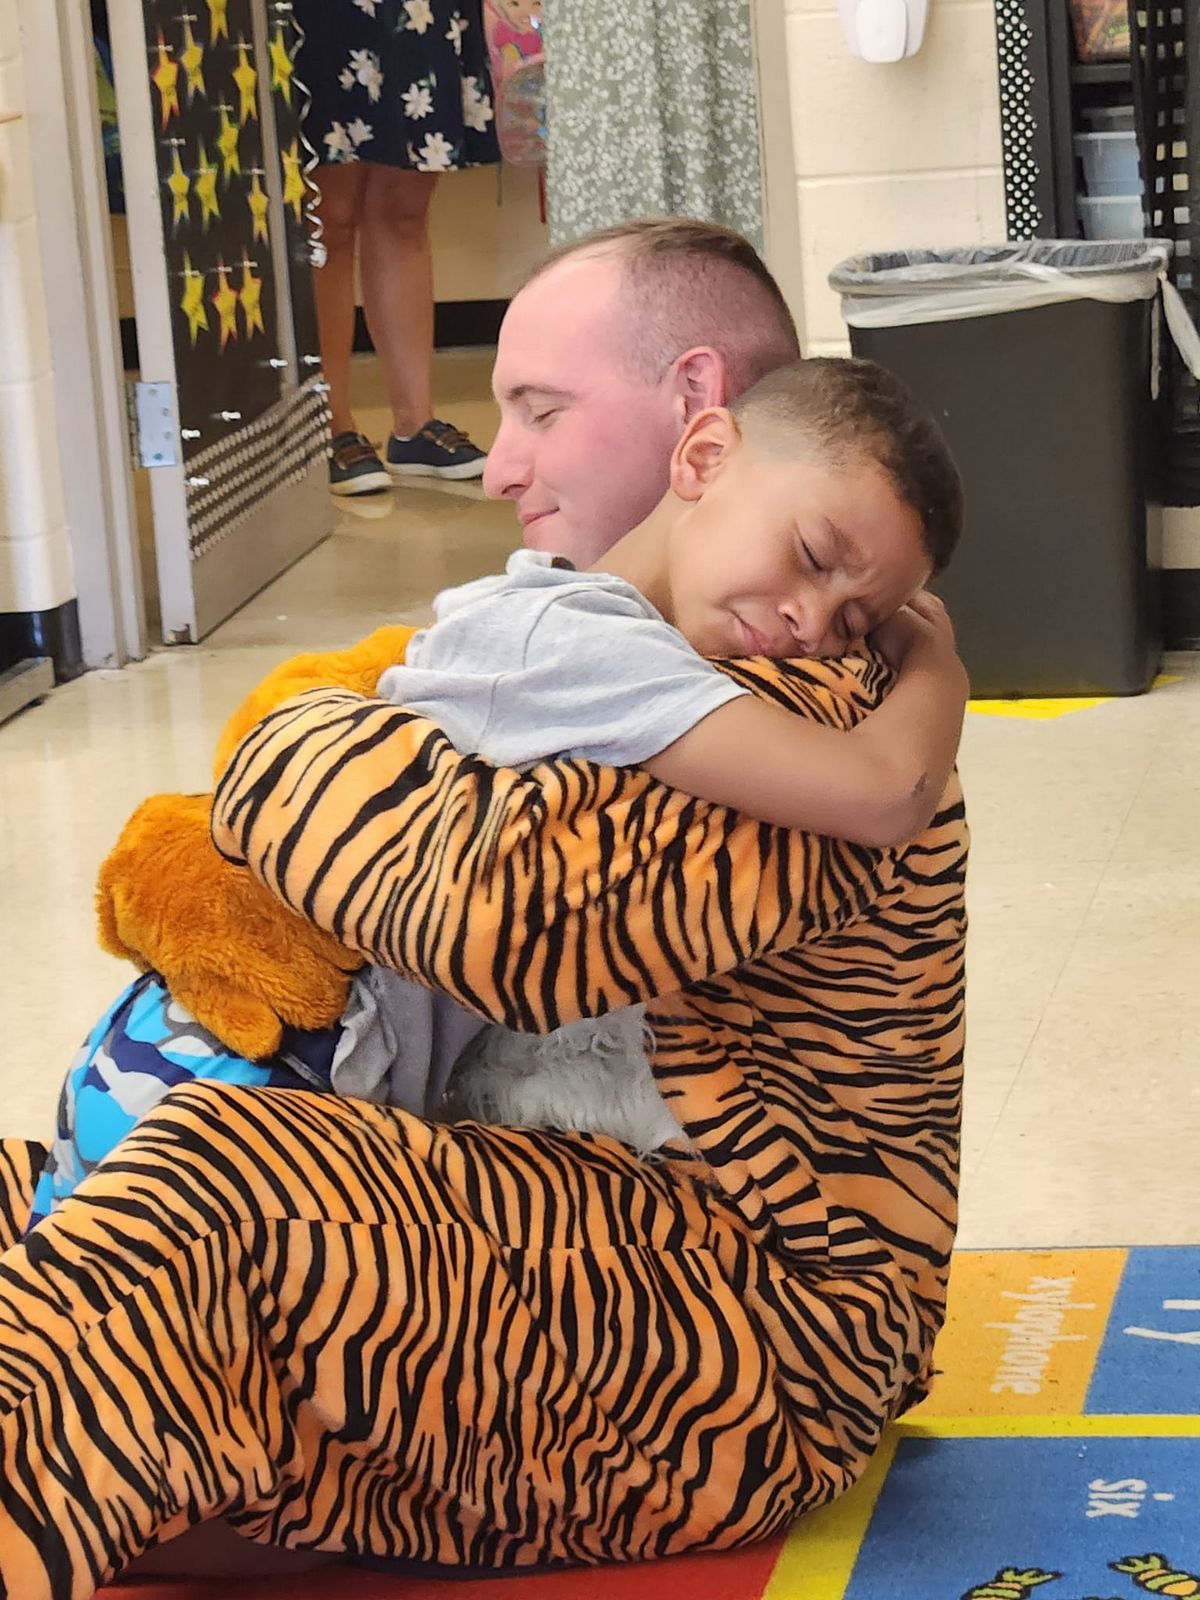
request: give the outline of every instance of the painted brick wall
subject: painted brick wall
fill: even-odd
[[[51,610],[74,597],[72,566],[64,508],[50,354],[30,160],[28,124],[23,117],[0,124],[0,614]],[[16,0],[0,0],[0,111],[22,111],[26,107]]]
[[[798,184],[806,350],[812,354],[841,354],[848,348],[837,297],[826,287],[827,272],[842,259],[859,251],[1000,241],[1005,233],[995,33],[991,0],[931,0],[924,42],[918,54],[897,64],[871,65],[851,56],[832,0],[786,0],[793,134]]]

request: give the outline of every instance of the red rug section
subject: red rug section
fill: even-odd
[[[782,1538],[741,1551],[686,1556],[637,1565],[581,1569],[562,1573],[461,1581],[384,1575],[341,1566],[327,1567],[302,1578],[195,1581],[148,1581],[117,1585],[100,1591],[104,1600],[214,1600],[218,1596],[236,1596],[238,1600],[357,1600],[595,1600],[601,1593],[605,1600],[660,1600],[701,1594],[705,1600],[761,1600],[782,1548]]]

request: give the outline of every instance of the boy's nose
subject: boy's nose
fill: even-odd
[[[829,637],[837,610],[837,602],[832,598],[811,592],[784,602],[781,611],[803,653],[813,655],[821,653],[823,648],[828,648]]]
[[[532,477],[528,453],[519,448],[515,426],[503,420],[488,453],[482,483],[485,494],[490,498],[518,498],[528,487]]]

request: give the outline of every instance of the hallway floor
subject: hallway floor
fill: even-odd
[[[961,1244],[1010,1247],[1189,1243],[1200,1225],[1200,1076],[1196,1072],[1200,1004],[1200,659],[1180,656],[1165,662],[1166,683],[1144,698],[1103,703],[1048,719],[970,715],[960,760],[973,832],[968,1057]],[[385,621],[420,621],[438,588],[500,567],[517,534],[510,509],[484,502],[476,485],[433,485],[338,504],[335,534],[198,647],[160,651],[126,671],[90,674],[0,728],[0,998],[9,1042],[0,1061],[0,1121],[5,1134],[48,1135],[61,1077],[81,1037],[129,974],[95,947],[91,903],[96,868],[134,805],[156,790],[206,790],[215,735],[234,704],[276,661],[296,651],[344,645]],[[491,438],[485,354],[439,360],[439,411],[486,443]],[[387,428],[364,364],[362,424],[378,440]]]

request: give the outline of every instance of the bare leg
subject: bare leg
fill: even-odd
[[[339,1560],[335,1555],[284,1550],[258,1545],[241,1537],[223,1520],[214,1520],[190,1529],[179,1537],[161,1545],[139,1558],[122,1575],[122,1579],[161,1577],[197,1578],[268,1577],[297,1575]]]
[[[360,231],[360,266],[366,318],[383,370],[393,415],[393,432],[403,437],[413,434],[432,416],[431,377],[433,338],[433,296],[428,211],[438,175],[369,164]]]
[[[326,264],[313,272],[320,347],[325,377],[330,387],[328,398],[332,414],[331,428],[334,436],[355,428],[350,402],[349,383],[355,314],[354,269],[356,236],[360,227],[370,168],[366,163],[332,163],[318,166],[312,174],[321,192],[320,210],[327,253]]]

